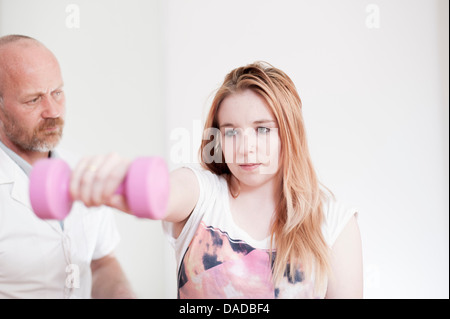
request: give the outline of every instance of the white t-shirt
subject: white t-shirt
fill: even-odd
[[[269,253],[270,245],[270,236],[263,240],[256,240],[234,223],[230,210],[228,185],[225,179],[210,172],[199,168],[190,167],[197,177],[200,189],[200,195],[196,206],[178,238],[172,237],[172,223],[163,222],[164,229],[174,247],[177,261],[178,281],[178,298],[258,298],[264,299],[273,298],[324,298],[313,294],[314,283],[312,279],[304,278],[303,274],[298,269],[292,281],[285,276],[278,286],[274,288],[272,276]],[[352,216],[358,212],[353,208],[347,208],[335,201],[330,201],[323,205],[325,221],[322,227],[323,234],[327,244],[331,247]]]
[[[64,230],[58,220],[40,220],[32,210],[29,201],[28,187],[29,181],[25,172],[0,148],[0,298],[53,298],[90,298],[91,294],[92,282],[90,264],[92,260],[101,258],[111,253],[119,242],[119,235],[111,209],[105,207],[90,209],[77,202],[73,206],[72,211],[64,221]]]

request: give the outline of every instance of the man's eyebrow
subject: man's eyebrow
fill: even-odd
[[[63,83],[60,85],[52,91],[52,92],[56,91],[61,90],[64,88],[64,83]]]
[[[38,96],[43,95],[46,93],[43,91],[34,91],[32,92],[28,92],[22,96],[22,99],[25,100]]]
[[[47,92],[38,90],[33,92],[28,92],[23,95],[22,97],[24,100],[37,96],[47,94],[45,93]],[[65,84],[61,84],[61,85],[51,91],[54,92],[63,89],[64,85]]]

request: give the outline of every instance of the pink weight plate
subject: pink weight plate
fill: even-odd
[[[69,187],[70,183],[71,170],[67,163],[62,160],[56,159],[46,159],[37,162],[33,167],[30,176],[30,200],[33,210],[38,217],[42,219],[50,219],[63,220],[70,211],[73,203],[70,197]]]
[[[163,219],[166,213],[169,195],[169,174],[167,165],[164,159],[159,157],[142,157],[134,160],[129,169],[125,182],[125,190],[128,204],[134,215],[140,218],[147,218],[157,220]]]

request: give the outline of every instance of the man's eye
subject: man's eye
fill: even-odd
[[[257,129],[257,133],[260,134],[266,134],[270,132],[270,128],[262,127],[258,127]]]
[[[54,99],[58,101],[62,98],[63,94],[63,91],[54,91],[52,94]]]
[[[27,104],[35,104],[40,101],[41,97],[39,96],[27,102]]]

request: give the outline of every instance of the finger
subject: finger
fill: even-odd
[[[131,212],[124,196],[115,194],[117,195],[112,195],[109,199],[107,205],[111,207],[127,213],[132,214]]]
[[[127,159],[121,158],[116,161],[114,166],[112,170],[110,172],[108,178],[109,182],[106,187],[106,190],[105,194],[109,197],[113,195],[116,191],[121,183],[123,183],[124,179],[125,179],[128,172],[131,161]]]
[[[81,199],[80,190],[81,179],[86,167],[88,166],[92,158],[90,157],[86,157],[82,159],[81,159],[73,170],[71,175],[70,186],[70,190],[71,196],[73,200],[79,200]]]
[[[100,205],[93,200],[93,192],[94,186],[98,181],[98,174],[99,168],[103,165],[104,161],[104,156],[95,156],[90,159],[81,174],[80,183],[80,200],[84,202],[86,206],[96,206]]]
[[[108,199],[112,196],[119,186],[123,181],[126,175],[128,168],[128,161],[122,158],[115,153],[112,153],[104,158],[103,162],[95,177],[92,189],[92,198],[95,204],[99,205],[102,204],[107,204]]]

